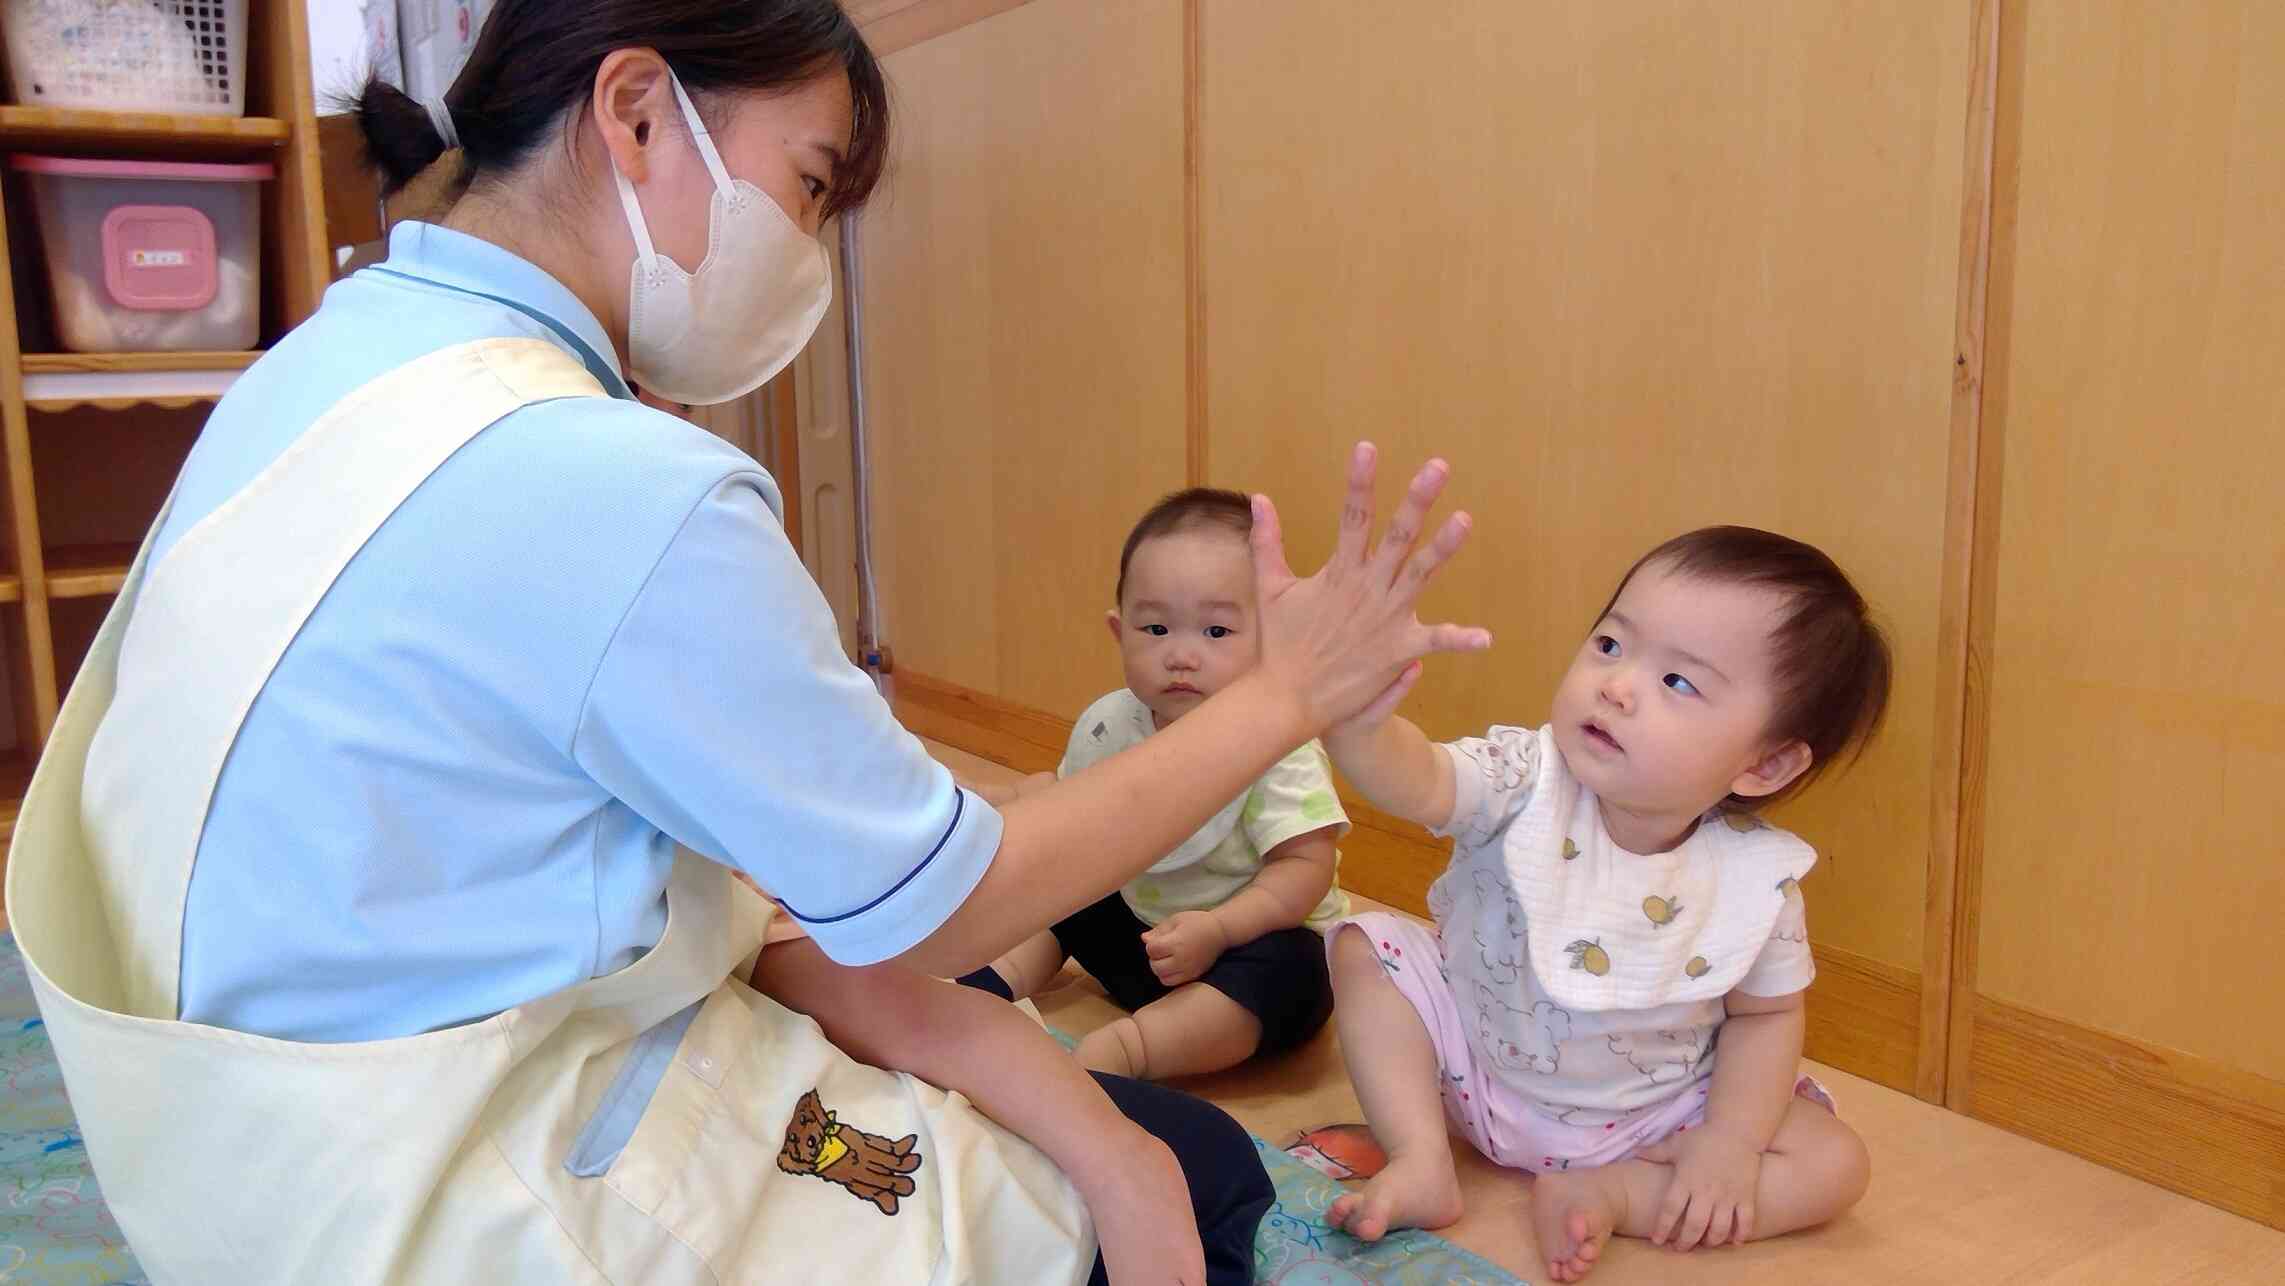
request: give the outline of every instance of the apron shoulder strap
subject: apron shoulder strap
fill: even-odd
[[[84,666],[38,776],[82,778],[81,853],[28,853],[31,862],[82,865],[74,899],[97,903],[64,911],[64,918],[104,937],[69,952],[85,965],[81,999],[124,1014],[165,1019],[176,1017],[183,908],[214,785],[248,711],[283,654],[347,564],[408,497],[460,448],[504,416],[535,402],[606,394],[582,364],[552,342],[496,338],[440,350],[364,384],[321,417],[245,488],[188,529],[155,567],[146,544]],[[39,924],[45,909],[19,905],[19,923]],[[27,814],[46,804],[38,779],[24,806]]]

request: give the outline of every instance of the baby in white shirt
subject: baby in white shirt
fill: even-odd
[[[1337,882],[1337,841],[1348,828],[1323,750],[1314,741],[1295,748],[1178,847],[1120,890],[1074,913],[961,982],[1013,1000],[1037,993],[1074,958],[1128,1014],[1088,1035],[1075,1052],[1088,1069],[1147,1079],[1203,1074],[1297,1047],[1324,1028],[1333,1004],[1321,928],[1347,915],[1350,904]],[[1250,545],[1252,502],[1239,492],[1193,487],[1164,497],[1137,522],[1123,547],[1107,627],[1118,646],[1126,685],[1091,704],[1075,725],[1056,777],[1071,777],[1157,733],[1251,669],[1260,659],[1259,618]],[[1015,788],[1015,795],[1054,779],[1041,773]],[[987,788],[980,793],[997,805],[1007,796]]]
[[[1444,1227],[1462,1213],[1446,1122],[1497,1164],[1532,1171],[1535,1232],[1554,1281],[1584,1278],[1613,1232],[1686,1249],[1732,1244],[1821,1224],[1854,1204],[1869,1179],[1867,1151],[1816,1082],[1800,1075],[1804,991],[1814,974],[1799,883],[1815,861],[1813,849],[1755,815],[1873,735],[1889,697],[1890,653],[1861,596],[1826,555],[1802,543],[1747,528],[1715,528],[1682,536],[1647,555],[1624,579],[1556,692],[1550,724],[1436,745],[1402,717],[1338,728],[1326,740],[1335,763],[1375,805],[1456,838],[1453,860],[1428,895],[1435,932],[1402,917],[1369,913],[1336,926],[1329,945],[1344,1059],[1389,1165],[1365,1187],[1332,1206],[1330,1221],[1369,1241],[1398,1226]]]

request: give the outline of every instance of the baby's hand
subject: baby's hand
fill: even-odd
[[[1017,784],[1007,784],[961,781],[956,782],[997,809],[1004,809],[1018,797],[1019,789]]]
[[[1652,1241],[1678,1251],[1742,1243],[1752,1238],[1761,1150],[1718,1130],[1703,1128],[1675,1135],[1639,1153],[1641,1159],[1674,1165],[1675,1172],[1655,1225]]]
[[[1327,749],[1338,757],[1349,745],[1369,745],[1372,734],[1388,721],[1395,711],[1395,704],[1383,701],[1378,701],[1352,718],[1336,724],[1328,729],[1323,739]]]
[[[1142,935],[1142,940],[1154,974],[1162,985],[1172,988],[1194,981],[1207,972],[1229,944],[1220,923],[1210,912],[1191,910],[1180,912]]]

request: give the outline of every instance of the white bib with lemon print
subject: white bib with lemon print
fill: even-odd
[[[1711,813],[1677,849],[1647,856],[1625,852],[1607,838],[1596,798],[1569,771],[1547,727],[1532,734],[1453,746],[1461,802],[1502,793],[1519,805],[1502,827],[1481,813],[1457,830],[1461,843],[1431,900],[1448,937],[1457,927],[1485,942],[1523,937],[1531,967],[1550,998],[1568,1011],[1634,1010],[1721,998],[1734,988],[1753,966],[1817,856],[1796,836],[1749,816]]]

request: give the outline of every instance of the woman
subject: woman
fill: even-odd
[[[1058,1101],[1133,1161],[1090,1183],[1008,1133],[1045,1110],[958,1060],[917,1058],[966,1098],[848,1057],[910,1052],[909,1028],[944,1024],[914,989],[972,968],[1142,871],[1291,746],[1407,687],[1423,653],[1488,644],[1480,632],[1420,626],[1410,603],[1465,532],[1458,517],[1413,553],[1443,473],[1424,470],[1386,540],[1368,552],[1372,457],[1358,454],[1335,560],[1307,582],[1284,571],[1273,513],[1258,522],[1266,639],[1263,665],[1160,738],[999,813],[953,785],[839,652],[829,613],[777,526],[775,487],[752,461],[632,398],[713,404],[758,388],[806,343],[829,299],[818,226],[870,193],[886,143],[885,91],[871,53],[833,0],[503,0],[445,103],[420,106],[376,84],[359,110],[374,156],[398,185],[456,146],[464,185],[441,224],[396,228],[388,262],[341,284],[218,405],[70,696],[19,820],[9,902],[92,1154],[117,1217],[154,1280],[1071,1281],[1109,1269],[1127,1280],[1244,1280],[1265,1192],[1244,1135],[1194,1101],[1112,1081]],[[770,890],[805,937],[762,953],[770,905],[731,884],[733,869]],[[1148,1216],[1185,1200],[1198,1222],[1151,1244]],[[1150,818],[1108,840],[1093,817]]]

